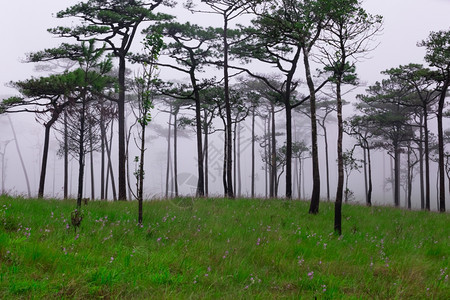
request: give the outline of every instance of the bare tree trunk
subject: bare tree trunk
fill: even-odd
[[[86,100],[84,96],[82,106],[80,120],[80,128],[79,147],[79,151],[78,155],[79,161],[79,172],[78,181],[77,204],[77,208],[81,207],[82,200],[83,196],[83,181],[84,177],[85,155],[84,143],[85,127],[85,120],[86,104]]]
[[[252,112],[252,116],[251,143],[251,198],[255,198],[255,107],[253,107]]]
[[[337,234],[342,235],[342,204],[343,188],[344,172],[343,149],[343,127],[342,108],[341,89],[341,85],[339,79],[336,85],[337,105],[338,132],[337,143],[338,170],[338,179],[336,195],[335,206],[335,216],[334,229]],[[345,201],[348,202],[348,174],[346,179],[345,196]],[[325,134],[326,137],[326,131]]]
[[[275,113],[274,106],[272,103],[272,124],[271,139],[272,137],[271,146],[271,189],[272,189],[270,197],[273,198],[277,198],[276,179],[277,175],[276,160],[276,138],[275,117]]]
[[[425,163],[425,206],[426,210],[430,211],[430,177],[429,156],[429,142],[428,121],[428,114],[427,109],[425,106],[424,113],[424,151],[425,159],[424,157]]]
[[[167,154],[166,173],[166,181],[165,194],[165,198],[168,199],[169,195],[169,177],[170,167],[171,147],[171,138],[172,110],[172,106],[170,106],[169,119],[168,127],[167,146]]]
[[[108,165],[107,175],[105,187],[105,199],[108,199],[108,190],[109,176],[111,179],[111,184],[113,195],[113,200],[116,201],[117,199],[116,189],[114,176],[111,159],[111,151],[113,135],[113,131],[114,123],[112,119],[111,124],[111,132],[110,136],[109,145],[108,146],[108,141],[105,133],[104,137],[105,139],[105,144],[107,153]]]
[[[445,178],[444,155],[445,155],[444,151],[445,143],[444,145],[443,115],[443,111],[448,88],[450,84],[450,76],[447,75],[447,79],[443,85],[438,105],[437,119],[438,125],[438,144],[439,162],[438,167],[439,165],[439,183],[440,187],[439,192],[439,212],[446,212],[445,195]]]
[[[64,192],[64,199],[68,199],[68,171],[69,167],[68,148],[68,128],[67,111],[64,111],[64,188],[63,186]]]
[[[363,153],[363,165],[364,179],[365,191],[366,205],[368,202],[368,186],[367,169],[367,158],[366,149],[363,145],[362,147]]]
[[[330,180],[329,163],[329,159],[328,142],[327,131],[325,125],[325,123],[323,127],[324,133],[325,152],[326,176],[326,180],[327,194],[327,200],[329,203],[330,199]],[[339,124],[338,127],[339,129]]]
[[[94,170],[93,153],[93,149],[92,130],[91,125],[89,125],[89,130],[90,138],[89,136],[90,150],[90,162],[91,188],[91,199],[94,200],[95,198],[95,189]]]
[[[242,184],[241,171],[241,126],[239,122],[237,129],[238,130],[237,137],[237,174],[238,178],[237,183],[238,183],[237,190],[238,197],[241,197]]]
[[[206,113],[204,117],[205,119],[205,127],[204,125],[205,130],[204,135],[204,151],[203,149],[204,160],[203,165],[204,163],[204,191],[203,196],[204,194],[207,198],[208,196],[208,184],[209,186],[208,177],[209,177],[208,174],[209,173],[208,166],[208,127],[206,123]],[[199,197],[201,196],[199,192],[197,192],[197,193]]]
[[[232,169],[233,165],[232,156],[232,127],[231,108],[229,92],[229,85],[228,62],[229,47],[228,40],[228,20],[225,14],[224,16],[223,39],[224,50],[223,53],[224,57],[223,61],[224,77],[224,95],[226,115],[227,131],[227,144],[227,154],[226,156],[227,160],[226,167],[227,179],[227,197],[234,198],[234,192],[232,178]]]
[[[176,109],[176,111],[174,115],[174,130],[173,128],[174,134],[174,174],[173,179],[175,191],[175,197],[178,197],[178,176],[177,178],[178,173],[177,154],[177,121],[178,109]]]
[[[23,158],[21,153],[16,134],[13,124],[9,115],[8,114],[8,119],[11,127],[14,139],[17,152],[20,160],[26,183],[27,187],[28,197],[31,198],[31,191],[28,176]],[[47,156],[48,154],[48,139],[47,141]],[[47,127],[46,130],[46,138],[48,137],[47,134]],[[49,134],[50,129],[49,127],[48,132]],[[43,187],[42,189],[42,196],[43,194]],[[44,180],[45,178],[45,173],[44,175]]]
[[[420,199],[421,209],[424,210],[425,208],[425,197],[424,176],[424,151],[423,146],[424,140],[423,115],[421,115],[420,120],[420,131],[419,152],[419,166],[420,186]]]
[[[395,207],[399,207],[400,203],[400,151],[399,147],[395,144],[394,163],[394,188],[395,186],[394,195],[394,203]]]
[[[316,106],[316,98],[314,84],[311,73],[309,61],[309,55],[308,50],[304,47],[303,54],[306,77],[310,96],[311,134],[312,160],[312,168],[313,188],[311,197],[311,201],[309,211],[310,214],[316,214],[319,212],[320,190],[320,184],[319,161],[318,153],[317,136]]]
[[[372,204],[372,200],[371,202],[372,196],[372,175],[371,162],[370,149],[367,144],[367,149],[368,167],[368,177],[369,175],[368,184],[369,184],[368,188],[367,197],[367,206],[371,206]]]

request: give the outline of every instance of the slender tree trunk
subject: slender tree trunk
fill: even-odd
[[[424,141],[424,124],[423,119],[424,121],[423,114],[420,117],[420,129],[419,127],[420,133],[420,140],[418,144],[419,146],[419,167],[420,187],[420,199],[421,209],[424,210],[425,208],[425,198],[424,177],[424,151],[423,147]]]
[[[90,155],[90,162],[91,188],[91,199],[94,200],[95,198],[95,182],[94,171],[93,152],[93,147],[92,132],[92,128],[90,124],[89,125],[89,131]]]
[[[201,173],[203,174],[204,180],[204,194],[207,198],[208,196],[208,172],[209,174],[208,165],[208,125],[206,121],[207,116],[205,111],[204,118],[204,129],[205,127],[204,135],[204,146],[203,150],[204,160],[203,165],[204,163],[204,175],[203,172],[203,167]],[[200,198],[200,193],[198,192],[197,193]],[[197,189],[198,190],[199,190],[199,185]],[[199,173],[200,174],[200,170],[199,169]],[[200,176],[199,174],[199,178],[200,178]],[[200,154],[199,152],[198,155]]]
[[[412,187],[412,181],[413,167],[411,164],[411,149],[409,146],[407,156],[408,171],[407,178],[407,208],[410,209],[411,209]]]
[[[145,124],[141,124],[141,140],[140,151],[139,172],[138,189],[137,193],[138,199],[138,222],[141,226],[143,222],[143,191],[144,175],[144,171],[145,149],[145,132],[146,126]],[[145,115],[147,114],[146,112]]]
[[[207,166],[205,166],[205,171],[204,173],[203,159],[204,159],[202,151],[203,151],[202,140],[202,130],[201,107],[200,96],[199,92],[197,88],[196,81],[194,74],[195,70],[190,73],[191,83],[194,88],[195,106],[196,132],[197,152],[197,168],[198,178],[196,194],[197,197],[203,197],[205,194],[205,188],[207,191],[207,177]],[[207,147],[207,139],[208,127],[206,123],[206,112],[203,121],[205,125],[205,150]],[[205,165],[207,165],[207,157],[205,157]]]
[[[326,174],[327,196],[327,200],[329,203],[330,199],[330,184],[329,159],[328,142],[327,131],[324,123],[323,125],[324,136],[325,150],[325,158],[326,170]],[[338,130],[339,128],[339,123],[338,125]]]
[[[119,67],[118,82],[119,88],[118,111],[118,173],[118,200],[126,200],[126,193],[127,189],[126,180],[126,156],[125,133],[125,78],[126,64],[125,55],[119,55]]]
[[[290,103],[290,81],[289,79],[286,87],[285,104],[286,126],[286,175],[285,173],[286,179],[286,188],[285,195],[287,199],[292,199],[292,127],[292,111]]]
[[[236,148],[237,142],[237,124],[238,114],[236,117],[236,122],[234,123],[233,138],[233,185],[236,190],[235,191],[236,193],[237,189],[237,146]]]
[[[239,122],[237,130],[238,128],[237,147],[237,173],[238,179],[237,181],[238,185],[237,187],[238,191],[237,191],[239,199],[241,196],[242,187],[241,168],[241,126]]]
[[[430,177],[429,156],[429,141],[428,120],[428,114],[426,106],[424,108],[424,148],[425,159],[424,157],[425,163],[425,204],[426,210],[430,210]]]
[[[55,121],[57,120],[59,113],[56,109],[53,113],[51,120],[47,123],[45,125],[45,129],[44,146],[42,156],[42,161],[40,178],[38,194],[38,198],[43,198],[44,194],[45,180],[46,174],[46,170],[48,158],[49,145],[50,135],[50,130]]]
[[[223,61],[224,77],[224,95],[226,115],[227,131],[227,156],[226,154],[227,161],[226,165],[227,181],[227,197],[234,198],[234,192],[232,178],[232,168],[233,164],[232,157],[232,127],[231,108],[229,92],[229,85],[228,62],[229,47],[228,40],[228,20],[225,14],[224,16],[223,41],[224,45],[224,49],[223,53],[224,57]]]
[[[68,199],[68,177],[69,161],[68,154],[69,156],[68,143],[68,128],[67,111],[64,111],[64,188],[63,186],[64,192],[64,199]]]
[[[368,175],[369,177],[368,184],[367,201],[367,206],[371,206],[372,204],[372,171],[371,162],[370,149],[367,144],[367,148],[368,166]]]
[[[116,201],[117,199],[115,180],[112,166],[111,157],[111,153],[113,134],[113,129],[114,123],[112,119],[111,124],[111,132],[110,136],[109,145],[108,146],[108,141],[106,135],[104,136],[105,140],[105,144],[107,153],[108,164],[107,169],[107,175],[105,187],[105,199],[108,199],[108,188],[109,176],[111,179],[111,184],[113,196],[113,200]]]
[[[400,203],[400,150],[398,146],[399,145],[395,145],[394,164],[394,203],[395,207],[399,207]]]
[[[101,144],[101,160],[100,189],[100,199],[103,200],[105,199],[105,150],[105,131],[103,122],[103,117],[101,114],[100,119],[100,124]]]
[[[443,116],[443,111],[448,88],[450,84],[450,76],[447,74],[447,78],[442,88],[442,89],[438,105],[437,121],[438,123],[438,141],[439,163],[439,187],[440,185],[439,194],[439,212],[446,212],[445,197],[445,173],[444,158],[445,154],[444,151],[445,143],[444,145]]]
[[[175,197],[178,197],[178,176],[177,178],[178,173],[177,154],[177,121],[178,109],[176,109],[176,113],[174,115],[174,177],[175,193]]]
[[[272,138],[271,145],[271,171],[272,169],[271,176],[271,185],[272,189],[270,197],[273,198],[277,198],[276,177],[277,177],[276,156],[276,138],[275,117],[275,111],[273,103],[272,105],[272,122],[271,127],[272,125],[271,138]]]
[[[338,133],[337,142],[338,171],[338,178],[335,207],[335,218],[334,229],[337,234],[340,235],[342,234],[342,205],[343,187],[344,173],[343,150],[342,146],[343,142],[343,127],[342,108],[341,89],[341,85],[339,80],[336,85],[337,105]],[[347,177],[346,186],[346,197],[345,201],[347,201],[348,195],[348,187],[347,189],[348,181]]]
[[[227,197],[228,195],[227,172],[227,155],[228,153],[227,148],[228,150],[227,144],[228,138],[226,137],[230,134],[227,133],[227,129],[225,127],[224,136],[224,151],[223,170],[222,178],[224,190],[224,197]]]
[[[167,154],[166,173],[166,181],[165,194],[165,198],[168,199],[169,195],[169,181],[170,167],[171,147],[171,136],[172,116],[172,106],[170,106],[169,119],[168,127],[167,146]]]
[[[84,95],[82,106],[80,118],[80,122],[79,149],[79,154],[78,152],[79,160],[79,170],[78,183],[77,204],[77,208],[81,207],[82,200],[83,196],[83,182],[84,178],[85,154],[84,144],[85,132],[85,121],[86,103],[86,99]]]
[[[309,211],[310,214],[317,214],[319,211],[320,189],[320,184],[319,161],[318,155],[317,134],[316,107],[316,98],[314,84],[311,73],[309,61],[309,55],[308,50],[304,47],[303,52],[304,63],[307,82],[310,95],[311,135],[312,159],[312,170],[313,186],[310,206]]]
[[[251,141],[251,198],[255,198],[255,109],[257,109],[253,106],[252,110],[252,114]]]
[[[363,154],[363,163],[364,179],[365,191],[366,205],[368,202],[368,186],[367,169],[367,154],[366,147],[362,146]]]
[[[270,154],[268,151],[269,143],[267,143],[269,135],[269,129],[267,129],[271,126],[268,123],[270,122],[270,118],[267,118],[267,123],[265,118],[264,120],[264,152],[265,162],[264,166],[265,176],[265,197],[267,200],[268,192],[268,173],[270,169],[268,165],[268,159]]]
[[[24,173],[25,181],[26,181],[28,197],[31,198],[31,192],[29,180],[25,165],[21,152],[16,134],[13,124],[9,115],[8,114],[8,118],[13,135],[17,153],[19,157],[20,163],[21,161],[21,166]],[[47,156],[48,154],[48,143],[47,145]],[[42,196],[43,194],[43,187],[42,189]],[[46,138],[47,136],[47,131],[46,133]]]

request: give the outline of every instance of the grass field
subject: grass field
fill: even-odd
[[[0,299],[33,298],[87,299],[91,298],[176,299],[197,298],[248,299],[285,298],[326,299],[449,299],[450,214],[408,211],[386,207],[367,208],[362,206],[343,205],[343,234],[340,238],[333,233],[333,203],[321,203],[319,215],[308,215],[308,202],[276,200],[177,199],[144,203],[144,226],[137,226],[137,202],[92,202],[82,207],[83,219],[77,231],[71,223],[71,213],[75,207],[75,201],[45,200],[32,200],[0,196]]]

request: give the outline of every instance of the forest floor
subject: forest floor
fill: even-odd
[[[404,210],[385,207],[343,206],[343,236],[333,234],[334,203],[321,203],[319,215],[308,215],[308,202],[278,200],[178,199],[144,202],[144,226],[137,225],[137,202],[110,202],[94,201],[81,208],[83,218],[77,231],[72,224],[71,213],[75,208],[75,201],[49,200],[33,200],[0,196],[0,299],[33,298],[87,299],[91,298],[176,299],[250,299],[297,298],[314,299],[449,299],[450,214]]]

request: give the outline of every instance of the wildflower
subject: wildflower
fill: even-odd
[[[256,244],[257,245],[259,246],[260,244],[261,239],[259,238],[258,237]]]
[[[312,280],[314,276],[314,272],[312,271],[307,274],[310,280]]]
[[[114,261],[114,257],[112,256],[111,255],[110,262],[111,263]]]
[[[326,250],[327,245],[325,242],[323,245],[324,250],[325,248]]]

